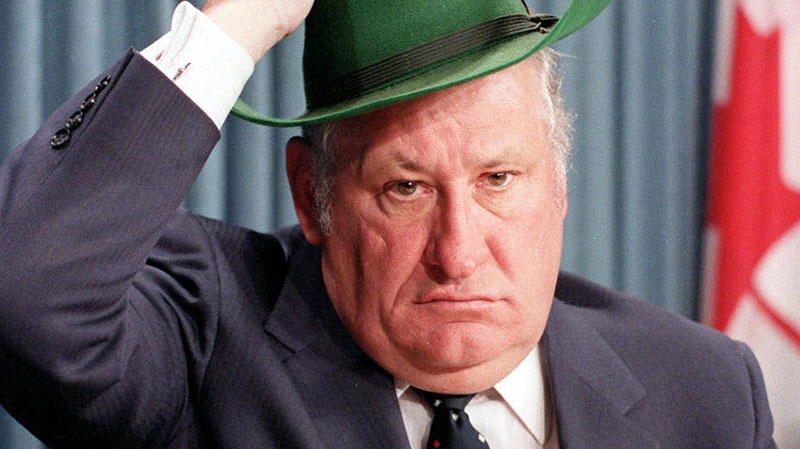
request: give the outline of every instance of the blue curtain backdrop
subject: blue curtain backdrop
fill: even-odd
[[[709,114],[714,2],[617,0],[591,26],[556,46],[566,57],[564,62],[566,98],[578,117],[570,182],[563,267],[687,316],[694,316],[697,305],[698,266]],[[7,0],[0,13],[0,160],[32,133],[50,112],[114,61],[130,46],[141,49],[167,30],[176,0]],[[207,215],[260,230],[270,230],[296,221],[283,172],[283,144],[296,130],[268,129],[232,119],[223,128],[223,138],[186,202],[190,208]],[[261,111],[286,116],[303,110],[303,98],[299,84],[302,37],[296,34],[278,46],[258,68],[245,93],[251,104]],[[0,409],[0,449],[40,448],[39,444]],[[559,13],[566,8],[567,0],[532,1],[536,11]]]

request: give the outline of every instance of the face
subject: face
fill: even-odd
[[[324,282],[336,310],[361,349],[393,375],[423,389],[455,393],[473,392],[490,387],[513,369],[540,340],[551,305],[560,257],[563,217],[567,207],[558,187],[561,182],[547,138],[547,129],[531,66],[525,62],[488,77],[342,122],[336,135],[335,150],[339,166],[334,176],[331,204],[332,232],[324,236],[317,228],[307,191],[308,163],[300,141],[291,142],[287,158],[301,224],[310,242],[322,245]]]

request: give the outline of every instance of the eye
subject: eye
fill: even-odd
[[[396,191],[402,195],[406,196],[414,194],[417,191],[418,185],[417,183],[410,181],[403,181],[396,184]]]
[[[504,172],[500,172],[496,173],[493,173],[487,176],[487,183],[494,187],[503,187],[510,183],[513,177],[512,173]]]
[[[418,182],[412,181],[398,181],[392,186],[392,190],[401,196],[409,196],[414,195],[418,191],[420,187]]]

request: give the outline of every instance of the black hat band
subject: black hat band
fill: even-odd
[[[366,94],[393,81],[398,82],[424,68],[431,68],[454,57],[493,43],[497,43],[512,37],[533,32],[547,33],[559,21],[558,17],[549,15],[538,15],[530,16],[518,14],[498,18],[456,31],[407,50],[357,70],[332,81],[306,89],[306,94],[309,108],[316,108],[328,106]]]

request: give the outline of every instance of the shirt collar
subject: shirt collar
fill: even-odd
[[[537,441],[544,442],[552,429],[549,429],[552,411],[547,391],[546,374],[542,362],[538,344],[517,367],[491,389],[478,395],[475,400],[489,400],[498,395],[519,418]],[[395,379],[396,394],[398,399],[412,386],[407,382]]]
[[[542,363],[538,344],[517,367],[503,379],[495,385],[494,389],[521,420],[537,441],[544,442],[548,433],[548,426],[551,409],[546,387],[546,374]]]

